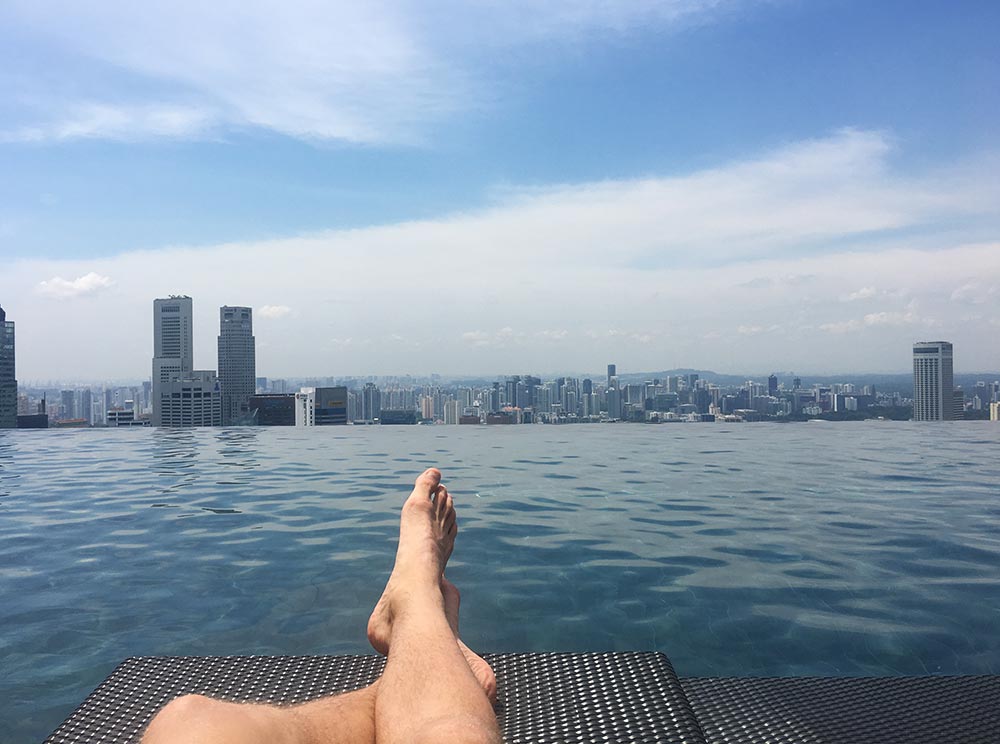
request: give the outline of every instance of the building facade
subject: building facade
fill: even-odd
[[[222,396],[222,425],[231,425],[247,421],[250,413],[250,398],[256,393],[255,342],[252,330],[252,308],[223,306],[220,310],[220,332],[218,338],[218,373]]]
[[[16,428],[18,404],[17,395],[18,390],[15,372],[15,325],[13,321],[7,320],[5,311],[0,306],[0,428]]]
[[[300,392],[294,394],[295,404],[295,426],[300,427],[311,427],[315,426],[315,389],[311,388],[302,388]]]
[[[154,426],[164,426],[161,405],[167,388],[174,380],[190,374],[193,370],[192,299],[186,296],[171,296],[164,299],[155,299],[153,305],[154,335],[154,352],[152,362],[152,388],[151,392],[152,412],[152,421]]]
[[[314,421],[316,426],[337,425],[347,425],[347,388],[343,386],[335,386],[333,387],[317,387],[314,391]]]
[[[222,426],[222,400],[220,383],[214,371],[201,370],[185,373],[162,385],[160,399],[154,403],[154,409],[159,411],[159,426],[177,428],[187,427]]]
[[[258,394],[249,398],[250,417],[254,424],[261,426],[296,426],[296,396],[292,394]],[[223,395],[225,400],[225,390],[223,386]]]
[[[913,377],[914,385],[913,408],[913,421],[931,421],[952,420],[955,416],[953,373],[953,345],[949,342],[916,342],[913,347]]]

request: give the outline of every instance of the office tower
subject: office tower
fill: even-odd
[[[377,386],[370,382],[365,384],[362,393],[362,419],[366,421],[373,421],[379,418],[381,410],[381,393]]]
[[[252,396],[249,401],[250,417],[254,424],[261,426],[296,426],[296,396],[292,394],[267,394],[263,393]]]
[[[164,299],[155,299],[153,308],[154,322],[154,351],[152,363],[152,421],[154,426],[164,425],[161,411],[167,386],[174,380],[193,372],[192,299],[186,296],[171,296]]]
[[[777,394],[778,388],[778,381],[777,376],[773,374],[768,377],[768,394],[773,397]]]
[[[318,426],[337,425],[347,425],[347,413],[348,395],[346,386],[336,386],[332,387],[316,387],[313,393],[314,425]]]
[[[94,421],[93,410],[93,396],[92,392],[89,388],[80,391],[79,417],[85,420],[88,425],[92,425]]]
[[[616,364],[607,364],[607,387],[610,388],[612,378],[617,377]]]
[[[609,419],[616,420],[621,418],[623,410],[623,402],[621,392],[617,386],[617,378],[612,377],[614,384],[607,389],[607,411]]]
[[[154,409],[159,411],[159,426],[180,428],[181,427],[222,426],[221,392],[219,381],[214,371],[196,370],[182,374],[161,385],[161,396]]]
[[[798,376],[793,379],[793,389],[798,391],[801,387],[801,380]]]
[[[950,420],[954,418],[953,345],[948,342],[916,342],[913,347],[913,373],[914,385],[913,408],[913,421],[929,421]]]
[[[224,426],[239,423],[247,419],[249,412],[249,398],[255,394],[256,382],[255,353],[255,341],[252,331],[252,310],[248,307],[236,307],[222,306],[220,310],[220,333],[218,337],[218,372],[222,395],[222,420]]]
[[[60,394],[61,411],[60,420],[68,420],[77,418],[76,403],[76,392],[72,390],[63,390]]]
[[[295,427],[311,427],[315,426],[315,388],[302,388],[299,392],[294,394],[295,404]]]
[[[0,306],[0,428],[17,428],[17,383],[15,375],[15,325],[13,321],[8,321],[4,310]]]
[[[517,406],[517,387],[521,380],[520,376],[514,375],[516,376],[509,376],[506,381],[504,391],[505,395],[504,400],[504,404],[509,407]]]

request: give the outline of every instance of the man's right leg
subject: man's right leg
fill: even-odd
[[[471,667],[449,622],[445,599],[443,571],[455,542],[455,514],[450,494],[440,485],[440,473],[432,468],[420,476],[402,511],[399,547],[394,568],[369,628],[370,636],[387,641],[388,653],[385,671],[379,681],[375,704],[376,741],[392,744],[499,744],[499,729],[487,693]]]

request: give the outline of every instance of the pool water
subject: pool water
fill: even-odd
[[[346,427],[299,429],[0,431],[0,742],[43,739],[124,657],[131,655],[368,653],[364,624],[391,567],[400,505],[417,473],[430,464],[441,468],[458,504],[460,532],[448,574],[462,591],[462,636],[478,651],[595,650],[658,650],[668,653],[680,675],[872,675],[1000,673],[1000,427],[983,421],[941,424],[863,422],[847,424],[637,425],[481,427]]]

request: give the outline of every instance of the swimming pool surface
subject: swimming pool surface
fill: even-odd
[[[680,675],[868,675],[1000,673],[1000,427],[985,421],[931,425],[866,421],[852,424],[454,427],[349,427],[298,429],[4,431],[0,440],[0,742],[38,741],[48,733],[127,655],[366,653],[365,622],[391,568],[399,506],[419,470],[436,464],[456,498],[461,530],[448,575],[462,589],[462,635],[480,651],[595,650],[661,650],[669,655]]]

